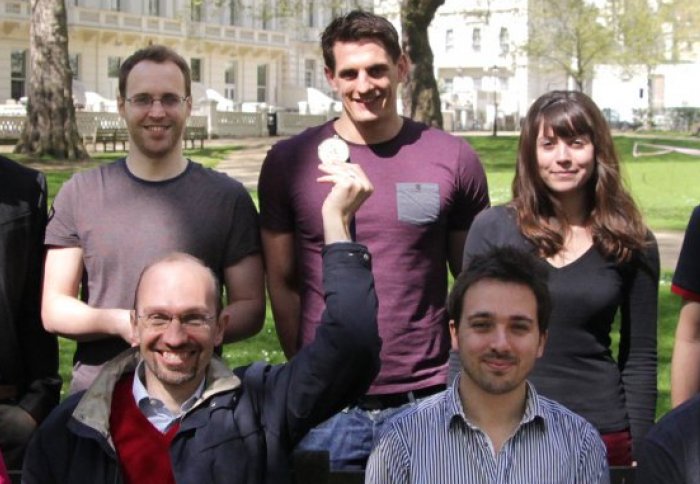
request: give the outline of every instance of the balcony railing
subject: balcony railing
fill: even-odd
[[[191,37],[217,41],[234,42],[256,46],[279,47],[286,47],[289,43],[288,33],[234,26],[194,22],[181,18],[168,18],[137,15],[130,13],[81,7],[67,6],[68,26],[84,27],[121,32],[133,32],[156,35]],[[12,0],[0,0],[0,19],[6,21],[11,20],[28,21],[30,16],[30,6],[28,1]]]

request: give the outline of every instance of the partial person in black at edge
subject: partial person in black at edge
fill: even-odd
[[[47,333],[43,328],[40,313],[41,281],[43,257],[43,239],[46,222],[46,182],[43,174],[0,156],[0,449],[9,470],[21,469],[25,447],[36,427],[59,402],[61,381],[58,375],[58,349],[56,337]]]

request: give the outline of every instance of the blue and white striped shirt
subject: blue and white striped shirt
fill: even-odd
[[[575,483],[588,484],[609,482],[609,473],[604,445],[596,429],[584,419],[556,402],[539,396],[529,382],[525,412],[513,435],[506,442],[495,457],[490,440],[485,433],[466,419],[459,396],[457,379],[448,389],[425,400],[398,416],[387,425],[387,429],[370,456],[365,483],[370,484],[499,483],[535,484],[550,483]]]

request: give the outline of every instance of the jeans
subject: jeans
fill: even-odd
[[[371,451],[381,435],[386,424],[395,416],[405,410],[417,404],[421,399],[397,407],[393,407],[381,410],[364,410],[354,406],[348,407],[311,430],[297,445],[296,451],[317,451],[324,450],[329,452],[331,470],[357,470],[364,469]]]

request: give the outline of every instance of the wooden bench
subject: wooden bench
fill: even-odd
[[[190,141],[191,143],[191,148],[194,149],[196,141],[200,141],[200,149],[203,148],[203,143],[208,137],[207,128],[202,126],[186,126],[185,133],[183,138],[185,150],[187,147],[187,142]]]
[[[122,151],[126,151],[126,143],[129,139],[128,129],[124,128],[103,127],[99,126],[96,129],[94,137],[94,146],[96,150],[97,143],[103,143],[103,151],[116,151],[116,143],[120,142],[122,146]],[[111,150],[108,150],[108,144],[111,144]]]
[[[359,470],[355,471],[335,471],[331,470],[327,451],[299,451],[294,453],[293,458],[293,475],[295,484],[364,484],[364,471]],[[614,466],[610,468],[610,480],[611,484],[634,484],[636,467]]]

